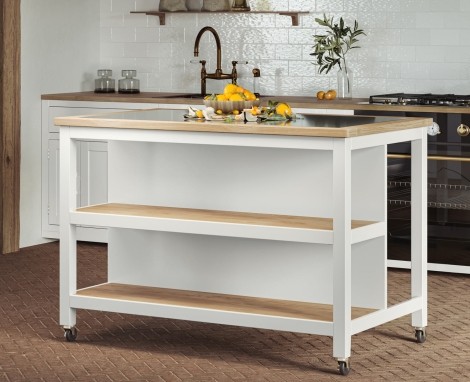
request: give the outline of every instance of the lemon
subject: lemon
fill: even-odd
[[[195,114],[197,118],[202,118],[204,117],[203,112],[202,110],[196,110]]]
[[[223,113],[221,109],[217,109],[219,110],[216,110],[216,114],[218,115],[222,115]]]
[[[232,94],[237,92],[238,90],[238,86],[234,84],[230,83],[225,86],[223,93],[227,95],[228,94]]]
[[[247,101],[252,101],[256,100],[256,98],[255,94],[250,91],[246,89],[243,92],[244,95]]]
[[[251,110],[251,114],[253,115],[257,115],[261,114],[261,111],[259,107],[257,106],[253,106]]]
[[[244,93],[236,93],[232,94],[229,98],[229,101],[243,101],[245,100],[243,94]]]
[[[232,111],[232,114],[235,115],[239,115],[240,114],[239,110],[236,109]]]
[[[276,107],[276,114],[278,114],[284,116],[291,116],[292,114],[292,110],[290,106],[286,103],[278,103]]]
[[[227,100],[227,96],[224,94],[217,94],[216,96],[216,100],[219,101],[225,101]]]

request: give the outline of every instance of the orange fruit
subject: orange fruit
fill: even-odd
[[[318,91],[316,95],[317,99],[322,100],[325,98],[325,92],[323,91]]]
[[[334,100],[336,97],[336,91],[332,90],[330,90],[325,93],[325,97],[323,97],[327,100]]]

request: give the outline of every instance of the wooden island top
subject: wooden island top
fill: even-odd
[[[425,127],[432,124],[432,118],[411,118],[380,116],[325,115],[307,114],[298,114],[294,120],[287,121],[246,122],[240,121],[226,122],[222,120],[215,120],[209,121],[184,118],[186,110],[160,109],[142,110],[118,112],[85,116],[67,117],[59,117],[54,120],[55,124],[60,126],[97,127],[125,129],[133,129],[179,131],[249,134],[297,136],[343,138],[375,134],[394,131]]]

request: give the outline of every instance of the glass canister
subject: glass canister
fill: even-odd
[[[119,93],[139,93],[140,91],[140,82],[138,79],[134,78],[137,74],[136,70],[122,70],[122,76],[125,78],[119,79],[118,84],[118,89]]]
[[[112,70],[108,69],[101,69],[97,71],[98,75],[98,77],[95,81],[95,92],[98,93],[114,93],[115,91],[115,81],[112,77]]]

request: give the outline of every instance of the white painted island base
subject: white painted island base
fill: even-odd
[[[346,138],[255,134],[203,131],[170,131],[163,129],[63,126],[60,132],[61,196],[60,231],[60,323],[66,330],[67,340],[75,340],[76,309],[88,309],[333,336],[333,356],[337,359],[341,374],[348,373],[352,335],[411,313],[418,342],[424,341],[427,322],[426,257],[426,135],[424,129],[416,128]],[[386,144],[403,141],[412,141],[412,280],[410,298],[392,306],[387,306],[386,201]],[[109,204],[77,208],[75,194],[77,141],[85,139],[108,141]],[[109,227],[108,283],[77,290],[76,226]]]

